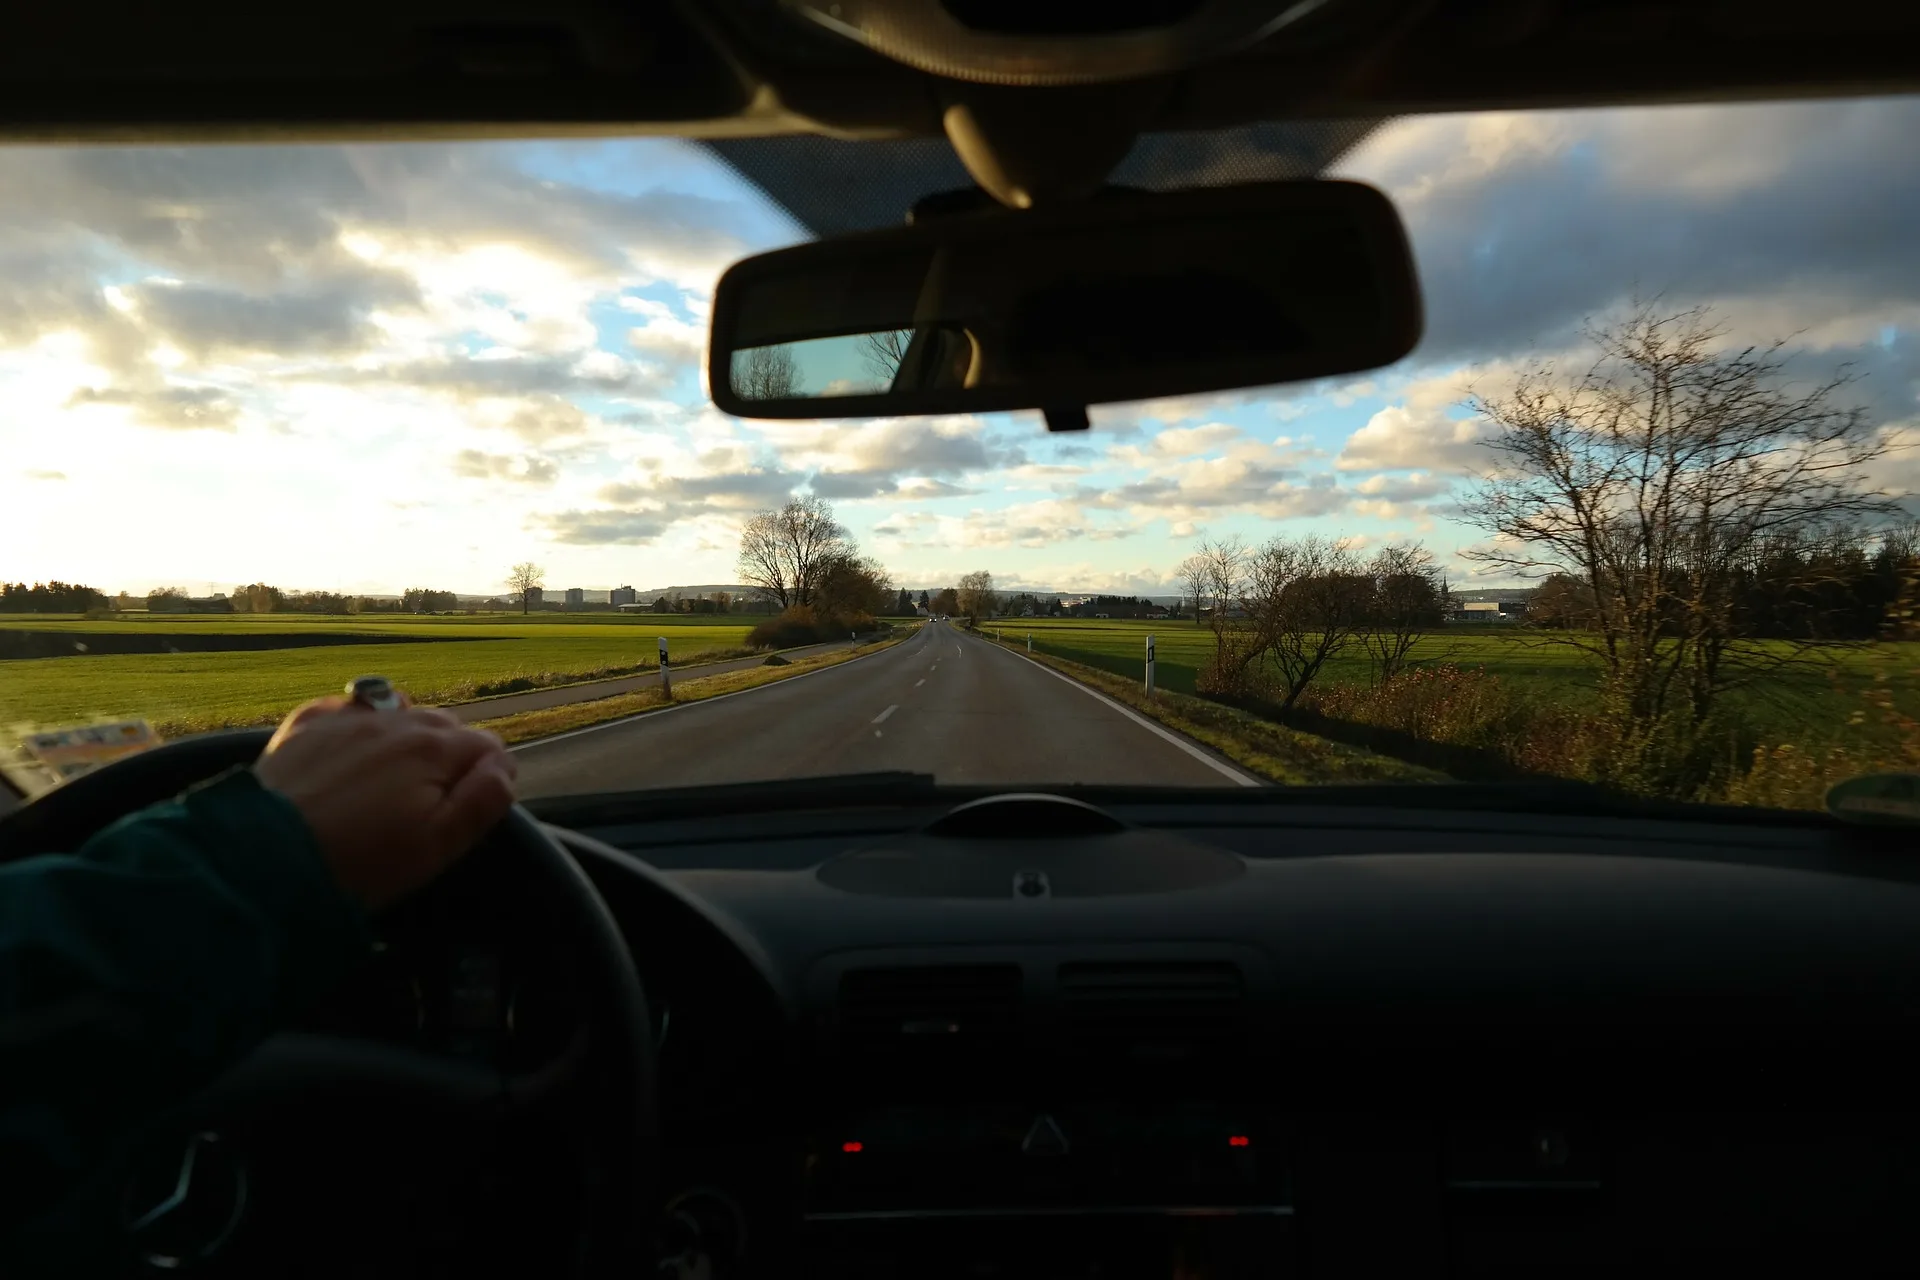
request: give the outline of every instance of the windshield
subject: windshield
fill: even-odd
[[[1915,683],[1920,263],[1920,99],[1422,117],[1383,124],[1328,170],[1381,186],[1406,218],[1427,303],[1427,333],[1411,358],[1361,378],[1091,410],[1090,432],[1047,434],[1037,413],[794,423],[732,420],[710,405],[702,365],[710,291],[729,262],[805,238],[798,223],[710,151],[667,140],[0,151],[0,755],[16,784],[35,791],[157,740],[273,722],[299,703],[376,672],[517,744],[526,795],[552,795],[907,770],[952,783],[1175,785],[1579,781],[1657,799],[1815,809],[1841,779],[1920,766]],[[732,375],[777,395],[856,393],[897,376],[907,333],[784,347]],[[1132,317],[1142,330],[1180,331],[1177,306]]]

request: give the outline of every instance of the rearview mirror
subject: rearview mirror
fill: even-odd
[[[1351,373],[1387,364],[1410,352],[1421,333],[1421,304],[1406,235],[1390,201],[1373,187],[1351,182],[1303,181],[1149,194],[1128,192],[1082,204],[1026,211],[994,210],[793,247],[744,260],[725,272],[716,289],[709,349],[709,386],[718,408],[748,418],[822,418],[1029,409],[1076,411],[1086,405],[1229,389]]]

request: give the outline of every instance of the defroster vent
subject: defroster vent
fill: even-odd
[[[1230,1050],[1243,1038],[1245,1010],[1242,974],[1232,962],[1176,962],[1072,963],[1059,968],[1059,983],[1063,1028],[1069,1044],[1076,1050],[1108,1060],[1178,1063]]]

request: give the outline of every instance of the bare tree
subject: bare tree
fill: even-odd
[[[1197,552],[1183,560],[1176,570],[1176,574],[1192,601],[1196,627],[1202,625],[1202,598],[1207,592],[1211,579],[1210,565],[1205,554]]]
[[[511,569],[505,583],[511,592],[519,597],[524,614],[530,611],[531,593],[543,587],[545,569],[537,564],[530,561],[516,564]]]
[[[790,398],[802,394],[802,385],[791,348],[783,344],[751,348],[734,354],[731,375],[735,394],[746,401],[766,401]]]
[[[963,576],[959,581],[957,592],[957,611],[975,621],[984,614],[991,614],[995,606],[992,574],[986,571],[974,571]]]
[[[1786,380],[1784,345],[1729,349],[1706,308],[1663,314],[1642,303],[1617,322],[1589,329],[1600,354],[1586,371],[1570,378],[1545,365],[1520,375],[1508,394],[1471,401],[1493,428],[1490,443],[1497,466],[1464,508],[1494,539],[1469,557],[1521,575],[1568,573],[1590,592],[1591,631],[1553,633],[1550,640],[1585,650],[1598,660],[1609,708],[1623,732],[1624,767],[1637,770],[1663,726],[1698,727],[1724,689],[1808,652],[1806,644],[1764,645],[1743,636],[1735,603],[1738,568],[1760,544],[1777,537],[1812,537],[1843,523],[1889,515],[1892,504],[1868,489],[1863,466],[1884,454],[1888,445],[1859,409],[1835,407],[1835,398],[1852,380],[1846,372],[1802,387]]]
[[[1197,573],[1196,610],[1206,608],[1215,646],[1212,656],[1197,678],[1196,686],[1201,692],[1229,696],[1242,696],[1254,692],[1255,665],[1261,652],[1252,628],[1248,624],[1244,598],[1248,569],[1252,553],[1236,534],[1228,538],[1204,540],[1191,559],[1199,562],[1192,566]]]
[[[777,602],[782,608],[798,604],[811,604],[822,566],[830,556],[848,551],[846,530],[835,520],[831,506],[815,495],[788,501],[783,507],[758,513],[743,528],[737,569],[743,581]]]
[[[863,335],[860,346],[861,359],[878,381],[882,390],[891,389],[913,336],[912,329],[897,329]]]
[[[1404,667],[1408,654],[1425,635],[1443,621],[1446,586],[1429,551],[1417,544],[1388,544],[1375,553],[1365,570],[1370,590],[1360,640],[1370,656],[1376,678],[1382,682],[1392,680]]]
[[[1355,640],[1366,618],[1372,585],[1349,543],[1309,535],[1296,539],[1274,538],[1249,557],[1242,599],[1251,624],[1254,648],[1277,675],[1281,707],[1290,709],[1328,661],[1340,654]]]

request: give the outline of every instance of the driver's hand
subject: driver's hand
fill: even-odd
[[[517,763],[496,735],[467,727],[441,709],[411,707],[380,713],[335,696],[307,703],[283,720],[254,769],[262,784],[287,796],[306,818],[338,883],[369,910],[378,910],[426,884],[472,848],[513,803]]]

